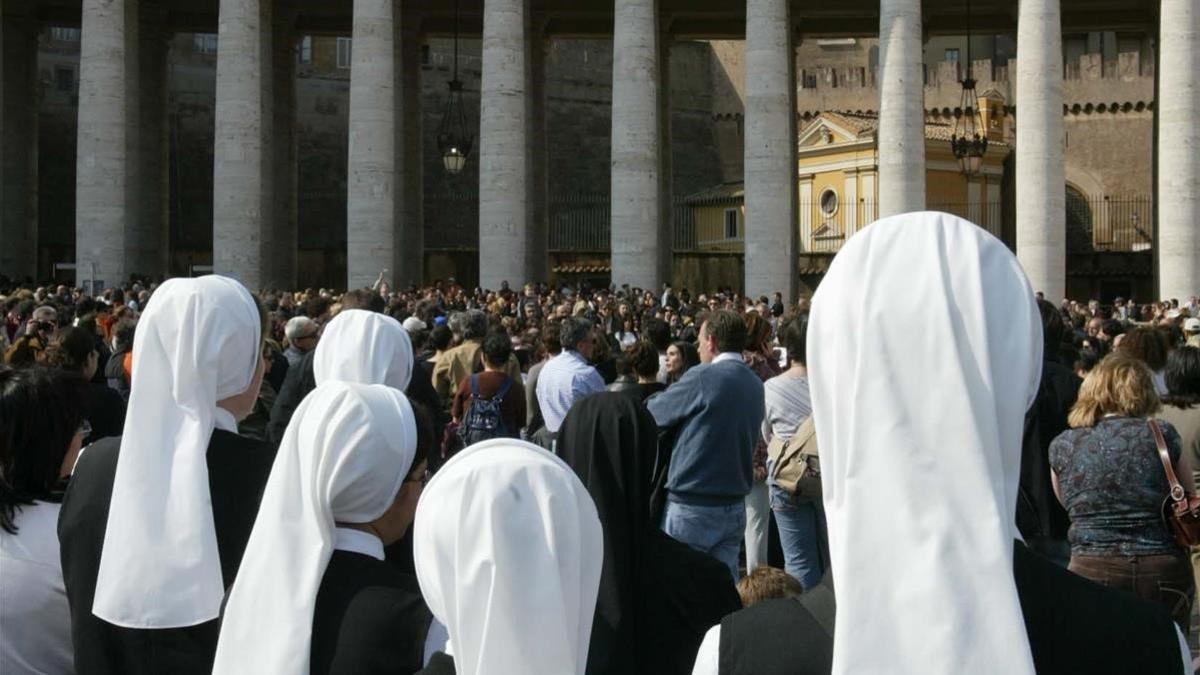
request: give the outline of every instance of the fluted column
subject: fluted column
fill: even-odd
[[[273,229],[274,205],[273,189],[274,169],[272,143],[272,0],[220,0],[215,110],[213,267],[216,273],[236,277],[252,290],[260,289],[269,278],[272,256],[276,254]]]
[[[17,11],[24,9],[20,4],[5,0],[6,15],[0,10],[0,131],[0,173],[2,180],[0,187],[0,274],[15,278],[38,277],[37,262],[37,123],[36,66],[37,44],[35,24]]]
[[[527,241],[528,121],[528,59],[526,35],[528,0],[485,0],[482,47],[481,117],[479,144],[479,190],[480,286],[497,290],[503,280],[515,288],[529,277]]]
[[[1158,240],[1155,248],[1158,258],[1158,289],[1160,298],[1176,298],[1183,302],[1200,292],[1200,120],[1200,89],[1195,78],[1200,71],[1200,9],[1194,0],[1162,0],[1160,8],[1159,69],[1157,100],[1158,130],[1158,180],[1156,205],[1158,209]]]
[[[400,100],[401,118],[401,137],[402,213],[397,239],[398,245],[395,279],[397,284],[403,286],[413,283],[420,285],[424,280],[423,142],[421,65],[420,61],[422,41],[418,15],[405,13],[401,21],[400,72],[401,92]]]
[[[1016,97],[1016,249],[1017,255],[1035,291],[1042,291],[1046,298],[1057,303],[1065,295],[1065,187],[1061,30],[1059,0],[1020,0],[1018,21]]]
[[[657,0],[616,0],[614,11],[611,168],[611,246],[613,283],[657,290],[663,280],[659,261],[662,256],[660,230],[661,208],[661,155],[660,54]]]
[[[920,0],[881,0],[880,20],[878,165],[879,169],[879,217],[921,210],[925,208],[925,171],[923,49]]]
[[[385,279],[394,285],[396,244],[401,188],[397,179],[398,140],[397,135],[398,92],[397,69],[398,26],[397,3],[393,0],[354,0],[352,69],[350,86],[347,239],[348,288],[369,286],[381,271],[386,270]]]
[[[782,291],[789,303],[795,291],[795,239],[797,227],[796,204],[797,177],[794,60],[789,0],[747,0],[745,65],[746,74],[744,164],[745,184],[745,292],[750,298]]]
[[[95,291],[124,282],[130,273],[128,239],[136,230],[138,217],[138,103],[137,90],[138,56],[137,44],[138,22],[136,0],[84,0],[82,7],[76,184],[76,282],[89,289],[95,281]]]

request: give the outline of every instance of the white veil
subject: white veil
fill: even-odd
[[[309,673],[313,616],[318,590],[334,548],[335,522],[364,523],[378,519],[393,503],[413,461],[416,445],[416,424],[410,404],[402,392],[388,386],[332,382],[320,385],[303,400],[288,426],[264,492],[261,506],[224,614],[213,673]]]
[[[414,555],[420,588],[435,617],[448,629],[457,675],[584,674],[603,559],[602,529],[591,496],[575,474],[562,460],[538,446],[517,440],[497,439],[472,445],[453,458],[429,481],[419,503],[414,528]]]
[[[245,392],[251,384],[259,355],[262,322],[255,300],[239,282],[218,275],[198,278],[167,280],[154,294],[138,324],[133,347],[133,372],[125,427],[118,458],[92,610],[96,616],[112,624],[133,628],[166,628],[196,625],[217,617],[224,591],[209,491],[207,448],[215,426],[236,432],[234,416],[216,406],[216,401]]]
[[[813,301],[808,336],[808,362],[837,602],[833,673],[919,673],[926,675],[973,673],[1033,673],[1032,659],[1012,572],[1016,501],[1024,416],[1038,389],[1042,352],[1041,323],[1032,290],[1014,255],[999,241],[971,223],[950,215],[925,211],[881,219],[850,239],[834,260]]]
[[[385,315],[365,310],[351,309],[338,313],[325,327],[315,352],[313,364],[316,385],[333,380],[371,384],[385,384],[401,391],[405,390],[410,382],[413,365],[413,352],[410,338],[399,322]]]

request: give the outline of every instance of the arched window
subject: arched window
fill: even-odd
[[[1084,253],[1094,251],[1093,228],[1093,215],[1088,199],[1080,190],[1068,184],[1065,189],[1065,210],[1066,242],[1068,251]]]

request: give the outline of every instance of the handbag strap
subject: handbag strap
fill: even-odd
[[[1167,447],[1161,428],[1155,419],[1149,419],[1148,424],[1154,438],[1159,456],[1164,468],[1170,489],[1170,498],[1177,503],[1184,500],[1185,492],[1176,475],[1172,466]]]

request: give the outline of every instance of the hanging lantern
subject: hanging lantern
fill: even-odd
[[[967,42],[967,63],[966,77],[962,79],[962,91],[960,105],[956,115],[955,128],[950,142],[953,155],[958,160],[961,172],[969,176],[980,172],[988,143],[987,133],[978,104],[978,96],[976,92],[976,82],[972,76],[970,16],[970,0],[966,1]]]
[[[438,150],[442,157],[444,169],[452,175],[458,174],[464,169],[473,145],[474,137],[468,130],[463,95],[463,84],[458,78],[458,3],[455,2],[454,35],[453,79],[448,83],[449,94],[437,137]]]

